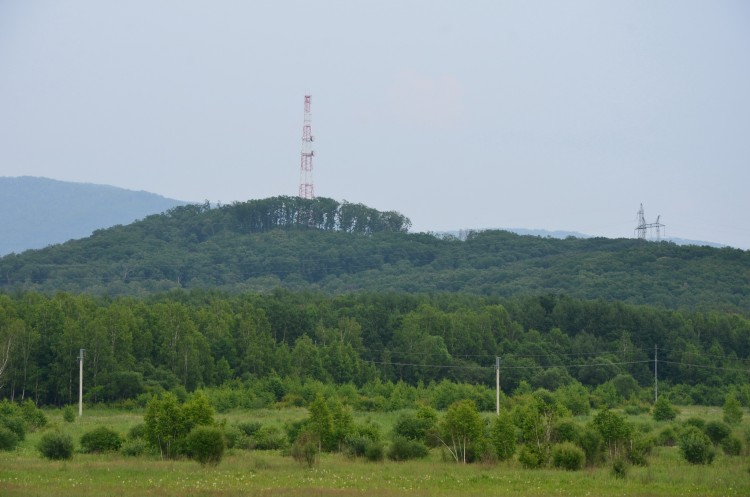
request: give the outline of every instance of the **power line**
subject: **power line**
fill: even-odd
[[[364,362],[381,365],[420,367],[475,370],[479,369],[490,370],[494,370],[496,366],[466,365],[456,365],[416,363],[392,362],[368,360],[362,360]],[[558,368],[581,367],[604,367],[616,365],[623,365],[643,363],[648,363],[653,362],[650,360],[644,360],[640,361],[630,361],[586,364],[553,365],[547,366],[536,365],[532,366],[500,366],[500,370],[529,369],[549,369]]]
[[[687,363],[670,361],[660,360],[659,363],[664,363],[683,366],[694,367],[703,369],[707,369],[729,371],[733,371],[746,373],[750,373],[750,368],[746,369],[736,368],[731,368],[719,366],[703,365]]]

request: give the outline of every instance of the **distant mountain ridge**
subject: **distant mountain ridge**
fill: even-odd
[[[142,191],[135,191],[104,185],[60,181],[47,178],[24,176],[20,177],[0,177],[0,256],[15,252],[19,253],[29,249],[38,249],[91,235],[93,231],[121,224],[128,224],[134,221],[188,203],[183,201],[165,198],[159,195]]]

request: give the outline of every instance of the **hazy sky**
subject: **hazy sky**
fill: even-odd
[[[414,231],[514,227],[566,230],[611,237],[632,237],[640,202],[650,223],[660,214],[668,236],[713,241],[750,249],[750,1],[666,0],[368,1],[0,0],[0,176],[41,176],[70,181],[107,184],[192,201],[227,202],[298,193],[304,94],[312,94],[312,124],[315,141],[314,179],[316,195],[363,203],[382,210],[398,210],[412,219]]]

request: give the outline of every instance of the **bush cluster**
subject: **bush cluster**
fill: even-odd
[[[584,466],[585,460],[585,454],[583,450],[570,442],[565,442],[552,447],[552,463],[554,467],[572,471],[579,470]]]
[[[400,461],[423,458],[427,456],[429,451],[426,445],[419,441],[408,439],[402,436],[394,436],[388,450],[387,457],[394,461]]]
[[[22,414],[26,424],[30,431],[36,430],[42,428],[47,425],[48,421],[46,416],[42,410],[38,408],[34,402],[29,398],[20,405]]]
[[[730,435],[722,440],[721,445],[723,451],[726,455],[733,456],[739,456],[742,451],[742,443],[740,439],[734,436]]]
[[[629,466],[627,461],[623,458],[618,458],[613,461],[612,466],[612,474],[617,478],[622,479],[626,478],[629,470]]]
[[[123,439],[117,432],[107,427],[102,426],[83,434],[80,440],[81,451],[85,453],[98,453],[114,451],[118,451],[122,445]]]
[[[677,410],[673,407],[669,401],[666,396],[663,395],[658,398],[653,407],[653,413],[652,413],[654,421],[670,421],[675,419],[677,414]]]
[[[364,455],[367,460],[373,462],[379,462],[384,460],[385,456],[385,449],[383,443],[379,441],[373,441],[366,446]]]
[[[76,417],[75,409],[70,405],[68,405],[63,408],[63,420],[66,422],[71,423],[75,421]]]
[[[0,429],[6,432],[4,437],[6,441],[1,448],[4,450],[13,450],[19,442],[25,440],[26,432],[26,426],[21,416],[12,415],[8,416],[0,417]]]
[[[524,445],[521,449],[518,454],[518,459],[520,463],[524,468],[529,469],[534,469],[538,468],[543,464],[543,460],[540,456],[539,451],[535,450],[528,445]]]
[[[711,421],[705,424],[704,432],[715,446],[720,445],[725,439],[731,435],[732,431],[731,427],[727,424],[721,421]]]
[[[319,461],[320,445],[320,440],[316,435],[309,431],[304,431],[297,437],[291,448],[291,454],[294,459],[301,464],[305,464],[309,467],[313,467]]]
[[[11,430],[6,426],[0,424],[0,450],[5,451],[11,451],[15,449],[19,442],[18,436]]]
[[[129,439],[122,443],[119,453],[126,456],[135,457],[140,456],[147,452],[148,447],[148,443],[142,438],[135,438],[133,439]]]
[[[715,452],[710,439],[707,435],[697,428],[693,426],[688,426],[682,433],[679,440],[679,445],[681,453],[685,459],[692,464],[710,464],[713,460]]]
[[[271,450],[282,449],[288,445],[288,439],[286,433],[280,428],[274,425],[266,425],[257,430],[251,438],[251,444],[255,449],[262,450]]]
[[[187,436],[185,442],[185,446],[188,456],[203,465],[216,465],[222,460],[225,448],[225,444],[223,431],[219,427],[200,425],[194,427]]]
[[[48,432],[43,435],[38,443],[37,448],[43,457],[53,460],[64,460],[72,458],[74,447],[72,438],[68,435],[60,432]]]

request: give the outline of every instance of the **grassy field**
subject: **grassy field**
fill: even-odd
[[[551,469],[525,470],[515,461],[493,465],[476,464],[463,466],[444,460],[439,450],[433,450],[427,459],[418,461],[370,463],[360,460],[350,460],[339,454],[324,454],[316,467],[310,469],[275,451],[229,451],[217,467],[202,467],[192,460],[162,461],[152,456],[129,458],[117,454],[99,455],[75,454],[71,461],[53,462],[42,459],[34,447],[41,435],[32,432],[15,452],[0,452],[0,495],[4,497],[29,496],[81,497],[130,496],[243,496],[263,495],[284,496],[389,496],[404,495],[427,496],[551,496],[750,496],[750,462],[747,457],[727,457],[719,452],[711,466],[692,466],[682,459],[677,448],[657,447],[647,467],[632,467],[625,479],[614,478],[609,467],[572,472]],[[125,434],[128,428],[142,421],[142,414],[92,409],[74,423],[64,423],[59,412],[49,412],[50,425],[60,427],[77,441],[83,433],[96,426],[107,425]],[[306,409],[280,411],[264,410],[233,413],[217,416],[228,421],[255,420],[270,423],[304,418]],[[706,419],[717,418],[716,410],[692,408],[679,417],[698,415]],[[373,414],[374,420],[389,427],[395,414]]]

